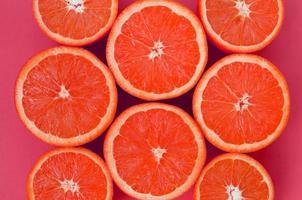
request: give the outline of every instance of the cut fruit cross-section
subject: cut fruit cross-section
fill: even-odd
[[[290,108],[290,101],[288,87],[284,78],[277,68],[269,61],[259,56],[239,54],[228,56],[220,60],[211,67],[205,74],[197,86],[193,98],[193,109],[194,115],[202,128],[206,137],[212,144],[221,149],[228,152],[249,152],[256,151],[265,147],[275,141],[285,128],[288,120]]]
[[[274,189],[272,181],[269,174],[261,164],[249,156],[242,154],[224,154],[217,157],[207,164],[195,186],[194,200],[243,200],[247,199],[256,200],[274,200]]]
[[[118,9],[118,0],[33,0],[33,9],[35,18],[43,32],[52,39],[64,45],[79,46],[90,44],[103,37],[110,29],[116,17]]]
[[[16,85],[16,95],[15,100],[17,110],[21,119],[29,130],[36,136],[42,140],[53,145],[66,146],[77,146],[91,141],[100,135],[110,124],[114,117],[117,105],[117,92],[113,76],[108,68],[91,53],[83,49],[67,47],[57,47],[49,49],[38,54],[29,60],[22,69],[18,77]]]
[[[104,153],[107,164],[115,182],[123,191],[129,195],[139,199],[160,200],[164,200],[176,198],[189,189],[195,182],[203,166],[206,156],[206,150],[204,140],[199,127],[191,117],[181,109],[171,105],[155,103],[149,103],[131,107],[122,113],[114,122],[106,136],[104,144]]]
[[[91,199],[100,200],[111,200],[113,195],[113,188],[110,174],[103,160],[97,155],[90,151],[83,148],[70,148],[66,149],[59,149],[51,151],[42,156],[36,163],[28,177],[27,184],[28,200],[93,200]]]
[[[205,28],[212,41],[220,48],[226,51],[242,53],[246,53],[258,51],[270,44],[275,38],[280,30],[283,22],[283,4],[282,0],[198,0],[199,4],[199,12]]]
[[[208,52],[206,38],[201,23],[194,13],[181,4],[174,1],[166,0],[139,0],[128,7],[120,14],[113,26],[108,40],[106,53],[108,65],[112,70],[119,85],[130,94],[139,98],[147,100],[155,100],[168,99],[180,96],[193,88],[198,81],[206,65]]]

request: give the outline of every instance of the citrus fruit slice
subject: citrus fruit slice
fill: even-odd
[[[201,80],[196,88],[193,99],[193,109],[194,115],[201,126],[207,139],[215,146],[225,151],[232,152],[249,152],[256,151],[265,147],[272,143],[281,133],[287,124],[290,108],[290,103],[288,87],[284,78],[277,68],[269,61],[259,56],[239,54],[225,57],[213,65],[206,73]]]
[[[194,200],[242,200],[246,199],[263,200],[274,200],[274,189],[272,181],[269,174],[261,164],[249,156],[242,154],[223,154],[212,160],[203,170],[199,179],[196,184],[194,194]]]
[[[206,156],[206,150],[204,140],[200,130],[198,126],[192,118],[186,112],[181,109],[171,105],[155,103],[148,103],[134,106],[126,110],[118,117],[110,128],[106,136],[104,144],[104,155],[113,179],[123,192],[131,196],[140,199],[152,199],[165,200],[175,198],[185,192],[195,183],[204,163]]]
[[[116,17],[118,9],[118,0],[33,0],[33,10],[35,18],[39,26],[48,37],[62,44],[74,46],[80,46],[92,43],[104,36],[110,29]]]
[[[139,98],[147,100],[156,100],[173,98],[182,95],[192,88],[198,81],[206,64],[208,56],[206,38],[202,26],[195,14],[187,8],[181,4],[170,0],[141,0],[135,2],[124,10],[117,19],[113,26],[108,40],[106,53],[108,65],[112,70],[119,85],[130,94]]]
[[[98,155],[88,150],[81,148],[72,148],[68,149],[59,149],[48,152],[39,159],[28,176],[27,185],[28,200],[80,200],[87,199],[110,200],[112,199],[113,191],[112,181],[108,170],[105,164]]]
[[[206,31],[214,43],[223,50],[233,52],[243,53],[254,52],[262,49],[271,43],[275,38],[279,32],[282,25],[284,12],[282,0],[199,0],[199,12]]]
[[[21,119],[29,130],[36,136],[42,140],[53,145],[66,146],[77,146],[88,142],[99,136],[110,124],[114,117],[117,105],[117,92],[114,80],[108,68],[91,53],[83,49],[68,47],[57,47],[49,49],[38,54],[29,60],[22,69],[18,77],[16,85],[16,94],[15,98],[17,110]]]

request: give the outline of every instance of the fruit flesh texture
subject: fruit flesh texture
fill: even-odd
[[[75,200],[94,199],[98,199],[102,200],[106,199],[107,191],[107,183],[106,178],[101,168],[92,160],[86,156],[81,154],[71,152],[67,152],[52,156],[45,161],[35,175],[33,179],[33,189],[35,200],[51,200],[55,199],[60,200]],[[79,187],[78,191],[73,192],[73,188],[71,187],[65,192],[62,186],[61,182],[67,181],[65,180],[74,182]]]
[[[274,30],[277,25],[279,18],[280,18],[279,13],[278,0],[235,0],[237,1],[229,0],[206,0],[206,13],[208,20],[216,34],[218,34],[223,40],[228,42],[233,45],[239,45],[244,46],[255,45],[260,43],[264,41]]]
[[[161,109],[153,109],[143,112],[139,112],[131,116],[120,129],[119,134],[114,140],[114,154],[117,170],[120,177],[137,192],[157,196],[165,195],[173,191],[184,183],[192,172],[198,155],[198,148],[191,130],[187,124],[185,124],[182,118],[176,114],[170,111],[165,111]],[[160,151],[162,156],[159,160],[154,151]]]
[[[107,23],[110,17],[111,13],[112,0],[91,0],[85,1],[77,0],[79,1],[71,0],[39,0],[39,11],[43,21],[47,28],[53,32],[61,35],[65,37],[74,39],[78,40],[88,38],[93,36],[99,32]],[[80,5],[83,9],[83,11],[79,11],[79,10]]]
[[[264,180],[263,177],[256,168],[252,166],[248,163],[242,160],[236,159],[226,159],[217,162],[216,164],[207,171],[199,187],[200,195],[200,200],[222,200],[231,199],[235,197],[234,191],[229,191],[226,189],[230,186],[238,187],[241,193],[240,196],[244,198],[241,199],[262,200],[269,200],[269,189],[267,184]]]
[[[69,54],[60,54],[50,56],[44,59],[31,69],[27,76],[23,86],[23,97],[22,101],[25,112],[28,118],[41,130],[45,133],[64,138],[70,138],[85,134],[97,127],[100,122],[102,117],[106,114],[109,103],[109,89],[106,83],[105,77],[101,71],[88,60],[86,58]]]
[[[203,98],[201,105],[201,109],[206,125],[216,133],[223,140],[228,143],[237,144],[249,144],[261,141],[265,139],[276,130],[282,118],[283,113],[284,99],[283,93],[278,82],[269,70],[261,67],[257,64],[251,63],[234,62],[221,68],[215,76],[210,79],[202,96]]]
[[[170,92],[186,84],[194,74],[200,57],[200,52],[196,38],[196,33],[190,21],[184,17],[175,13],[169,8],[162,6],[150,6],[132,15],[123,25],[121,29],[121,34],[117,37],[115,45],[115,51],[114,55],[119,68],[125,79],[129,81],[135,88],[157,94]]]

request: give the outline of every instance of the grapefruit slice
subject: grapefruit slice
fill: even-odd
[[[221,149],[228,152],[252,152],[264,148],[276,140],[286,126],[288,120],[290,108],[290,101],[288,87],[284,78],[277,68],[269,61],[259,56],[239,54],[225,57],[213,65],[206,73],[201,80],[196,88],[193,99],[193,109],[194,115],[204,132],[206,137],[212,144]]]
[[[202,26],[195,14],[183,5],[174,1],[166,0],[139,0],[128,7],[120,14],[113,26],[108,40],[106,53],[108,65],[112,70],[119,85],[128,93],[139,98],[147,100],[156,100],[173,98],[182,95],[192,88],[198,81],[206,64],[208,53],[206,39]]]
[[[233,52],[243,53],[254,52],[262,49],[271,43],[275,38],[279,32],[283,22],[284,10],[282,0],[199,0],[199,12],[206,31],[214,43],[223,50]]]
[[[64,45],[79,46],[90,44],[103,37],[110,29],[116,17],[118,9],[118,0],[47,0],[33,0],[33,10],[36,21],[43,32],[47,34],[48,37]]]
[[[106,136],[104,144],[104,155],[111,174],[118,187],[127,194],[138,199],[161,200],[173,199],[185,192],[195,183],[205,161],[206,155],[206,149],[203,137],[198,126],[192,118],[186,112],[181,109],[171,105],[155,103],[149,103],[131,107],[122,113],[114,122]]]
[[[241,200],[245,199],[266,200],[274,200],[274,189],[272,181],[269,174],[261,164],[249,156],[242,154],[223,154],[212,160],[202,171],[201,176],[196,184],[194,194],[194,200],[219,200],[217,199],[226,200]]]
[[[28,200],[81,200],[86,199],[111,200],[113,195],[113,188],[110,174],[104,162],[99,156],[92,152],[83,148],[72,148],[68,149],[59,149],[48,152],[39,159],[28,176],[27,185]]]
[[[91,53],[85,50],[79,48],[65,47],[58,47],[49,49],[38,54],[29,60],[22,69],[18,77],[16,85],[16,94],[15,98],[17,110],[21,119],[29,130],[36,136],[45,142],[55,145],[64,146],[75,146],[87,143],[100,135],[110,124],[114,117],[117,105],[117,92],[114,80],[108,68]]]

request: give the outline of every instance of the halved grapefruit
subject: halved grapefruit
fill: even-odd
[[[156,103],[149,103],[131,107],[122,113],[114,122],[106,136],[104,144],[104,155],[108,166],[114,180],[118,187],[127,194],[138,199],[161,200],[174,199],[189,189],[195,183],[205,161],[206,155],[206,149],[203,136],[198,126],[192,118],[186,112],[181,109],[171,105]]]
[[[22,69],[18,77],[16,84],[16,93],[15,100],[17,110],[21,119],[29,130],[36,136],[45,142],[55,145],[64,146],[77,146],[91,141],[100,135],[110,124],[114,117],[117,105],[117,91],[113,77],[110,71],[98,58],[88,51],[79,48],[65,47],[56,47],[44,51],[38,54],[29,60]]]
[[[271,43],[275,38],[279,32],[283,23],[284,11],[282,0],[198,0],[199,4],[199,12],[206,31],[214,43],[223,50],[232,52],[245,53],[259,51]]]
[[[36,21],[43,32],[47,34],[48,37],[64,45],[79,46],[90,44],[103,37],[110,29],[117,15],[118,7],[118,0],[33,0],[33,10]]]
[[[194,194],[194,200],[242,200],[246,199],[263,200],[274,200],[274,187],[270,176],[263,166],[260,163],[249,156],[242,154],[223,154],[214,159],[204,168],[198,181],[196,184]]]
[[[113,192],[112,180],[109,172],[103,160],[96,154],[83,148],[68,148],[66,149],[58,149],[48,152],[39,159],[29,174],[27,181],[27,192],[29,200],[85,200],[83,199],[92,200],[92,199],[99,200],[112,200]]]
[[[167,99],[177,97],[189,91],[198,81],[206,65],[208,52],[206,38],[201,23],[194,13],[183,5],[174,1],[168,0],[139,0],[132,4],[123,11],[117,19],[113,26],[108,40],[106,53],[108,65],[112,70],[119,85],[130,94],[139,98],[147,100],[156,100]]]
[[[290,101],[288,87],[286,81],[281,73],[272,63],[265,59],[255,55],[236,54],[227,56],[216,63],[206,72],[196,88],[193,99],[193,109],[194,115],[203,130],[206,137],[212,144],[221,149],[228,152],[252,152],[266,147],[278,138],[286,126],[288,120],[290,108]]]

